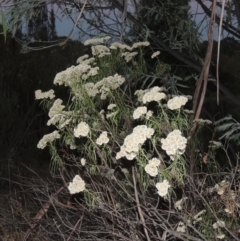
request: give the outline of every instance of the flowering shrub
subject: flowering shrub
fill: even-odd
[[[178,159],[183,154],[187,144],[187,139],[181,135],[188,130],[187,115],[182,112],[179,116],[179,108],[185,105],[188,99],[183,96],[176,96],[171,99],[167,94],[165,88],[156,86],[145,90],[137,90],[133,99],[129,100],[128,94],[123,92],[123,86],[126,82],[127,74],[122,75],[113,71],[120,71],[119,67],[123,66],[126,74],[134,67],[138,75],[146,71],[142,57],[143,48],[150,46],[148,42],[133,43],[132,47],[119,43],[112,43],[110,47],[103,45],[111,38],[105,37],[85,41],[85,45],[91,45],[93,58],[85,55],[78,58],[76,66],[72,66],[57,74],[54,80],[54,84],[68,86],[71,92],[70,101],[65,106],[60,98],[54,100],[55,96],[53,89],[44,93],[40,90],[35,91],[36,99],[43,99],[44,103],[50,99],[49,118],[47,125],[53,125],[58,129],[51,134],[45,135],[39,142],[38,147],[43,148],[48,145],[52,148],[56,162],[62,158],[58,152],[56,139],[61,139],[59,144],[68,148],[70,156],[71,148],[75,150],[87,160],[86,165],[92,168],[103,164],[109,167],[118,161],[124,166],[125,160],[132,161],[132,165],[136,164],[141,175],[141,180],[148,179],[148,175],[156,178],[166,184],[165,176],[171,183],[177,175],[183,176],[182,169],[177,170],[178,165],[174,165],[175,175],[171,174],[171,164],[169,167],[169,158],[181,162],[184,167],[184,159]],[[163,192],[159,191],[160,183],[157,188],[160,196],[167,196],[169,186],[167,184]],[[114,65],[110,68],[111,60],[114,56],[116,62],[121,61],[121,66]],[[153,109],[147,104],[154,101],[158,107]],[[160,161],[153,156],[159,154],[163,162],[159,169]],[[170,133],[162,130],[158,123],[166,126]],[[155,52],[151,58],[155,58],[161,53]],[[151,149],[152,159],[146,158]],[[140,63],[133,60],[137,58],[141,59]],[[159,150],[159,143],[163,144]],[[174,115],[173,110],[178,110]],[[139,124],[133,120],[139,120]],[[164,150],[169,157],[165,156]],[[139,107],[138,103],[143,103]]]
[[[43,92],[39,90],[35,92],[37,99],[43,99],[43,103],[49,108],[49,120],[46,125],[53,125],[56,129],[53,133],[45,135],[38,143],[38,148],[42,149],[49,145],[52,154],[53,168],[63,165],[70,170],[71,175],[67,175],[68,182],[67,187],[70,194],[83,193],[85,204],[94,209],[106,209],[106,205],[113,205],[109,210],[116,210],[121,209],[121,205],[130,205],[132,199],[137,200],[137,193],[144,194],[141,200],[147,201],[149,205],[155,208],[158,199],[171,203],[174,199],[176,213],[182,211],[189,198],[183,197],[177,201],[175,190],[183,189],[187,178],[187,148],[190,143],[187,137],[190,130],[190,123],[189,116],[193,112],[183,109],[190,97],[184,96],[172,96],[164,87],[154,86],[144,89],[133,90],[131,80],[141,79],[141,75],[147,73],[147,68],[143,58],[144,49],[150,47],[148,42],[135,43],[131,47],[121,43],[112,43],[109,48],[106,44],[110,37],[86,40],[85,45],[92,45],[92,57],[85,55],[78,58],[76,66],[72,66],[57,74],[54,80],[54,84],[66,86],[71,91],[68,100],[55,99],[54,91]],[[175,231],[181,233],[187,232],[189,226],[201,222],[204,212],[200,212],[186,223],[181,220],[179,213],[175,214],[179,222],[174,221]],[[219,196],[224,193],[226,188],[223,184],[215,187]],[[156,69],[159,69],[158,51],[150,56],[156,60]],[[233,212],[230,206],[226,205],[226,212]],[[104,184],[98,184],[96,180],[98,177]],[[137,235],[133,234],[132,239]],[[156,240],[155,236],[152,240]]]

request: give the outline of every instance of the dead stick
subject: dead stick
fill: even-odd
[[[135,173],[134,168],[133,166],[132,171],[134,185],[135,197],[137,205],[137,207],[141,221],[142,221],[145,234],[146,237],[148,241],[150,241],[150,240],[147,229],[146,227],[144,218],[142,212],[139,201],[137,190],[136,184]]]

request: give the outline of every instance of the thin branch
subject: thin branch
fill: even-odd
[[[146,226],[144,218],[142,212],[141,207],[139,201],[137,189],[136,184],[135,171],[133,166],[132,171],[132,173],[134,185],[135,198],[136,200],[138,212],[141,220],[143,224],[143,226],[144,232],[148,241],[150,241],[150,240]]]

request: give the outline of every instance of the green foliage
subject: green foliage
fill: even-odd
[[[221,140],[225,139],[227,141],[232,141],[237,145],[239,146],[240,144],[240,123],[229,115],[215,122],[215,128],[217,132],[224,133],[218,138]]]

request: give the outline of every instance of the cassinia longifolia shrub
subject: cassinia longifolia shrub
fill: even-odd
[[[53,89],[46,92],[39,90],[35,92],[36,99],[43,99],[43,103],[49,108],[47,126],[54,126],[56,130],[49,134],[44,135],[36,147],[43,149],[49,145],[52,155],[53,163],[64,166],[64,161],[58,150],[63,147],[68,151],[79,158],[79,164],[88,170],[98,165],[105,166],[111,168],[120,163],[122,168],[136,166],[143,186],[147,190],[149,186],[154,186],[156,195],[167,198],[171,195],[171,189],[175,186],[183,184],[185,175],[185,162],[184,155],[187,143],[186,137],[189,127],[189,113],[182,110],[190,97],[184,96],[170,96],[164,87],[156,86],[146,89],[141,89],[131,93],[130,83],[133,78],[137,78],[147,71],[142,53],[152,51],[148,42],[134,43],[131,47],[121,43],[113,43],[108,47],[106,43],[110,37],[86,40],[85,45],[91,45],[92,57],[85,55],[78,58],[76,66],[72,66],[57,74],[54,80],[54,85],[63,85],[69,89],[69,98],[66,102],[56,97]],[[69,181],[68,189],[71,194],[85,192],[89,183],[85,183],[77,169],[75,177]],[[155,62],[156,71],[161,63],[159,57],[160,51],[152,53],[151,57]]]

